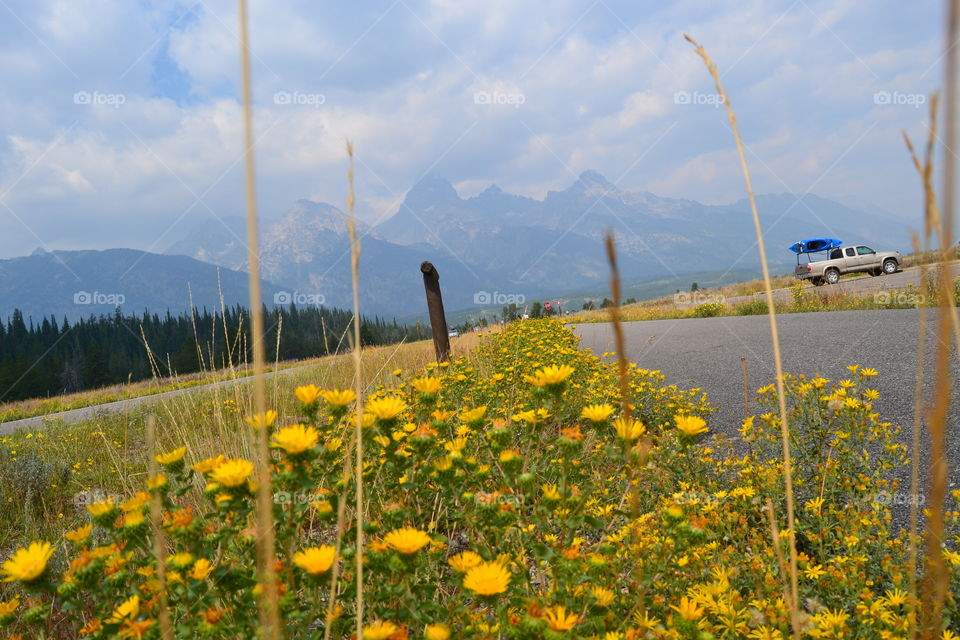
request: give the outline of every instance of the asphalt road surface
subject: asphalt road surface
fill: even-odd
[[[19,430],[30,430],[41,429],[49,424],[73,424],[90,420],[105,414],[125,413],[144,405],[179,396],[247,383],[253,379],[251,375],[217,382],[131,398],[113,402],[59,412],[42,416],[38,416],[0,423],[0,436]],[[277,375],[284,375],[316,364],[309,364],[265,373],[265,378],[269,379]]]
[[[701,387],[717,410],[710,419],[710,427],[735,439],[744,414],[744,402],[741,357],[746,357],[752,410],[756,389],[773,382],[775,373],[768,316],[750,316],[648,321],[623,323],[628,358],[643,368],[661,370],[669,382],[684,388]],[[910,309],[803,313],[777,315],[784,371],[795,374],[820,374],[834,381],[851,376],[845,367],[853,363],[877,369],[878,373],[871,385],[881,393],[874,405],[883,420],[904,426],[902,440],[909,448],[913,421],[916,360],[918,349],[919,310]],[[948,457],[952,487],[960,484],[960,403],[957,382],[955,378],[948,424]],[[575,330],[582,338],[582,345],[599,354],[615,351],[609,323],[578,325]],[[927,345],[925,396],[930,397],[933,389],[932,355],[936,338],[931,337]],[[951,366],[954,376],[960,374],[956,348],[951,349]],[[920,469],[927,468],[929,448],[925,437]],[[929,312],[928,336],[935,333],[935,309]]]

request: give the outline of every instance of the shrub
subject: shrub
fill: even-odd
[[[693,316],[702,318],[715,317],[721,315],[725,308],[724,304],[717,302],[708,302],[710,303],[705,303],[695,306],[692,312]]]
[[[775,451],[779,426],[774,411],[745,421],[741,434],[750,451],[738,456],[722,434],[708,440],[710,410],[702,395],[665,385],[663,375],[631,366],[627,375],[634,416],[620,415],[617,367],[579,349],[575,336],[552,320],[524,320],[481,343],[473,358],[429,367],[418,376],[368,397],[363,418],[367,512],[363,516],[364,638],[609,638],[789,637],[781,568],[762,506],[772,500],[782,521],[781,467]],[[191,460],[189,451],[178,447],[157,457],[164,471],[128,500],[90,505],[91,523],[68,533],[58,547],[70,547],[70,567],[58,576],[46,565],[53,550],[40,542],[19,551],[1,570],[27,593],[0,603],[0,622],[30,637],[83,634],[93,638],[158,638],[163,593],[175,638],[250,638],[258,635],[253,464],[243,459]],[[787,378],[794,444],[804,637],[903,637],[909,606],[905,537],[891,531],[891,494],[905,455],[893,429],[873,412],[872,370],[854,367],[850,380]],[[350,392],[298,387],[301,416],[263,416],[249,421],[271,431],[278,602],[288,638],[352,637],[358,539],[352,476],[343,467],[354,430]],[[166,543],[164,590],[154,555],[149,509],[158,504]],[[955,566],[956,517],[952,517],[947,559]],[[956,602],[950,597],[945,614],[955,622]],[[771,404],[771,388],[763,388],[760,402]],[[333,571],[340,571],[333,597],[329,588]]]
[[[769,308],[766,300],[760,299],[755,299],[741,303],[736,306],[734,312],[735,315],[763,315],[767,314]]]

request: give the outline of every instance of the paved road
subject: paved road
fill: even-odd
[[[767,315],[698,319],[664,320],[624,323],[628,357],[641,367],[662,370],[668,382],[687,388],[698,387],[706,391],[709,399],[718,409],[711,420],[711,427],[735,437],[744,413],[741,355],[747,359],[749,382],[752,391],[773,381],[774,373],[771,340]],[[904,426],[904,442],[908,445],[912,428],[919,310],[910,309],[825,312],[778,315],[784,370],[790,373],[811,375],[819,373],[833,380],[849,377],[845,365],[856,364],[876,368],[880,373],[872,382],[882,395],[874,405],[884,419]],[[951,485],[960,483],[960,393],[955,379],[948,432]],[[614,350],[610,325],[597,323],[576,326],[584,345],[598,354]],[[926,393],[932,393],[933,365],[928,367]],[[957,354],[954,348],[951,363],[955,374],[959,372]],[[929,355],[934,348],[932,337],[926,350]],[[927,330],[931,334],[936,327],[932,323]]]
[[[253,376],[244,376],[237,378],[149,395],[44,415],[0,423],[0,435],[11,433],[18,430],[42,428],[49,424],[73,424],[90,420],[104,414],[123,413],[128,412],[140,406],[179,396],[247,383]],[[316,363],[282,369],[265,373],[267,379],[277,375],[284,375],[306,367],[316,366]]]

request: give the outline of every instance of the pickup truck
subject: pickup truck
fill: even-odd
[[[865,245],[855,245],[846,247],[838,247],[829,250],[829,257],[823,260],[813,261],[796,265],[795,274],[799,279],[809,279],[814,285],[835,284],[839,281],[842,274],[863,272],[875,276],[897,272],[902,262],[901,252],[878,252]]]

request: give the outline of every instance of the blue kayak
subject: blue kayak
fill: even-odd
[[[796,254],[818,252],[832,249],[838,247],[842,244],[841,240],[833,238],[814,238],[797,242],[788,248]]]

